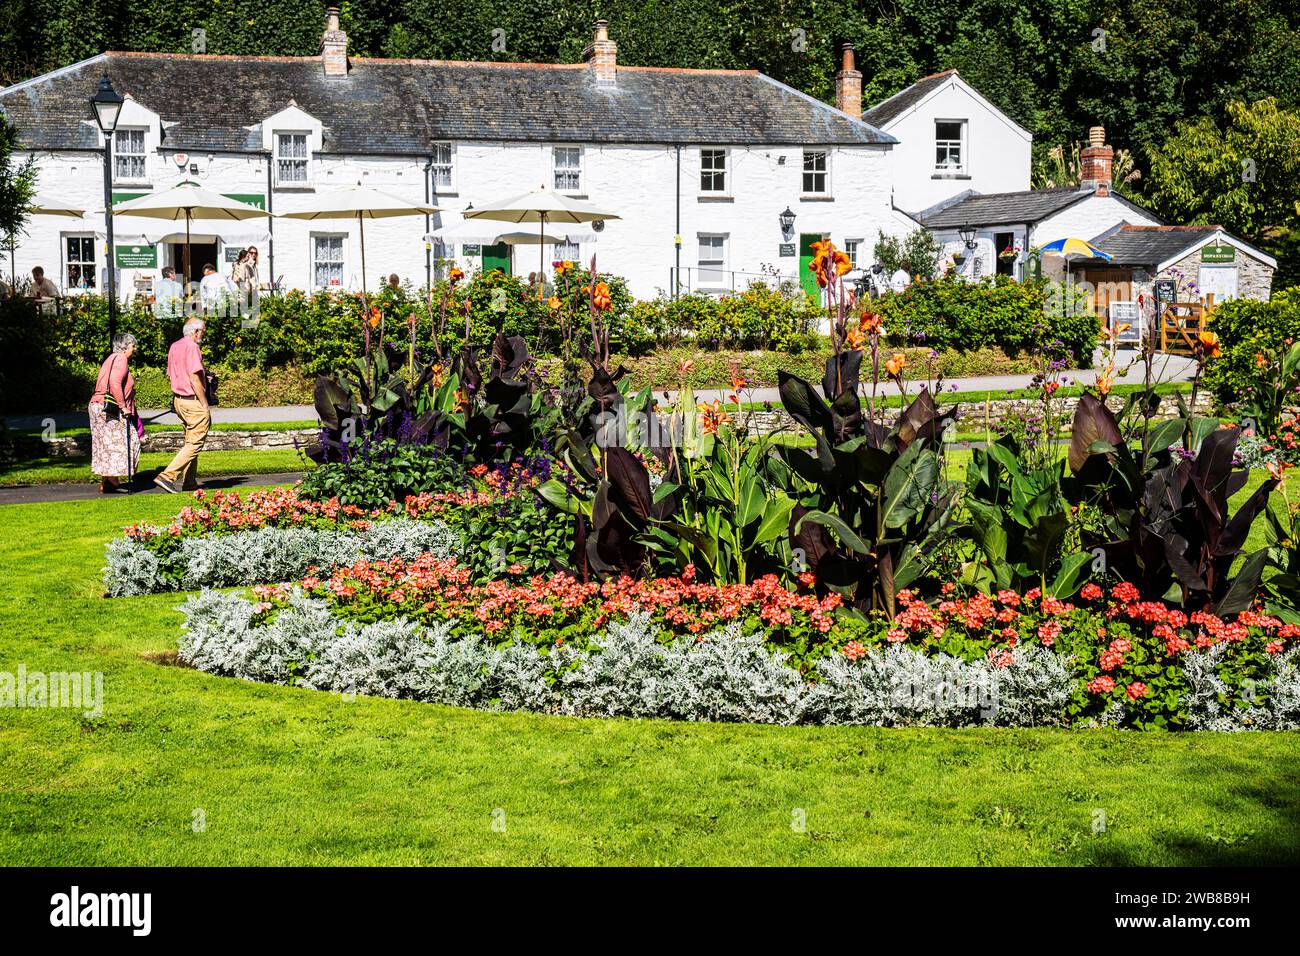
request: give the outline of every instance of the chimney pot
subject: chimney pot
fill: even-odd
[[[1109,195],[1112,182],[1113,148],[1105,143],[1105,127],[1096,126],[1089,129],[1089,145],[1080,151],[1080,176],[1082,185],[1093,187],[1099,196]]]
[[[347,61],[348,42],[346,32],[341,29],[339,18],[339,7],[330,5],[326,12],[326,26],[321,43],[322,64],[325,75],[331,77],[346,77],[348,68]]]
[[[601,19],[593,23],[593,38],[583,51],[584,60],[589,64],[595,77],[599,82],[616,82],[617,60],[617,44],[608,37],[608,21]]]
[[[856,69],[854,45],[845,42],[841,49],[841,68],[836,75],[836,108],[855,119],[860,119],[862,112],[862,73]]]

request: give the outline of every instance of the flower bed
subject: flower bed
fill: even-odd
[[[550,568],[549,544],[568,531],[549,510],[540,509],[532,492],[535,483],[512,479],[509,468],[499,472],[483,469],[470,476],[474,484],[466,489],[408,496],[402,504],[391,500],[385,507],[369,509],[304,498],[297,487],[253,491],[246,498],[235,492],[194,492],[194,503],[184,507],[168,525],[141,523],[127,527],[122,537],[109,542],[104,578],[109,597],[213,586],[276,582],[300,578],[317,568],[326,569],[362,560],[413,559],[424,553],[440,559],[455,556],[480,579],[500,567],[520,565],[534,571]]]
[[[1078,603],[1007,591],[929,604],[901,591],[902,609],[894,620],[843,614],[837,598],[790,592],[768,577],[748,585],[708,585],[683,577],[581,583],[564,574],[475,584],[452,559],[423,556],[412,561],[361,562],[291,585],[257,588],[256,600],[208,595],[190,600],[182,655],[201,669],[258,679],[340,689],[339,674],[319,662],[350,654],[352,679],[366,693],[485,706],[499,698],[505,706],[548,711],[777,722],[1062,724],[1174,729],[1300,727],[1299,627],[1250,611],[1228,619],[1139,600],[1131,585],[1085,588]],[[742,707],[715,719],[712,703],[693,711],[671,695],[754,700],[760,685],[785,702]],[[565,697],[576,669],[599,685],[607,710]],[[405,675],[395,684],[355,669],[375,658],[374,641],[387,642],[382,673]],[[655,679],[686,681],[645,712],[638,710]],[[503,667],[534,690],[501,691]],[[709,672],[708,693],[692,684],[696,666]],[[452,688],[439,668],[468,668]],[[273,660],[268,670],[249,669],[248,660]],[[467,661],[492,678],[477,684]]]

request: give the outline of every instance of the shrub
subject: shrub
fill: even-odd
[[[1078,307],[1077,301],[1059,302],[1060,295],[1049,296],[1046,284],[1030,282],[1020,283],[1001,275],[973,282],[951,277],[915,283],[900,293],[887,293],[872,305],[882,316],[891,342],[900,345],[923,345],[934,349],[964,351],[996,347],[1012,355],[1036,351],[1058,339],[1083,368],[1090,364],[1099,333],[1099,324],[1094,315]]]
[[[683,294],[672,300],[666,296],[636,304],[630,318],[631,336],[619,339],[619,343],[632,354],[647,350],[654,335],[661,346],[690,341],[696,348],[710,351],[721,349],[770,349],[797,352],[809,347],[818,310],[817,300],[799,289],[771,286],[762,282],[755,282],[742,292],[715,297],[698,294]]]
[[[1300,341],[1300,285],[1274,293],[1268,302],[1245,299],[1228,300],[1213,310],[1209,324],[1220,339],[1221,356],[1207,367],[1203,381],[1223,407],[1234,404],[1249,394],[1256,381],[1256,356],[1269,352],[1284,353],[1288,342]]]

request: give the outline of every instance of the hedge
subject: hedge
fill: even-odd
[[[1256,356],[1267,350],[1282,352],[1288,340],[1300,342],[1300,285],[1273,293],[1268,302],[1243,299],[1230,300],[1219,305],[1212,312],[1210,326],[1220,339],[1221,357],[1207,366],[1204,380],[1222,406],[1228,406],[1240,400],[1257,380]]]
[[[924,345],[939,351],[950,350],[967,351],[985,348],[999,348],[1011,355],[1034,352],[1057,341],[1074,356],[1080,367],[1089,367],[1098,340],[1099,323],[1095,315],[1085,309],[1077,296],[1068,303],[1059,302],[1062,286],[1039,282],[1018,282],[1001,275],[974,282],[949,277],[915,283],[900,293],[889,293],[872,303],[881,316],[893,345]]]

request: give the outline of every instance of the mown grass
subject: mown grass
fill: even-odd
[[[104,600],[99,579],[103,545],[124,523],[173,514],[177,499],[156,497],[0,507],[0,556],[8,583],[0,597],[0,669],[103,671],[106,709],[98,720],[67,710],[0,710],[0,863],[14,864],[557,864],[1198,865],[1295,862],[1300,856],[1300,736],[1290,734],[1178,735],[1056,730],[942,730],[701,725],[478,713],[422,704],[334,695],[218,678],[166,663],[180,630],[179,595]]]
[[[311,465],[296,449],[238,449],[240,450],[203,452],[199,460],[199,479],[246,475],[276,474],[306,470]],[[25,458],[0,466],[0,487],[38,484],[90,482],[95,480],[90,469],[90,457],[47,457]],[[146,484],[175,457],[173,452],[141,453],[138,469],[140,480]]]

